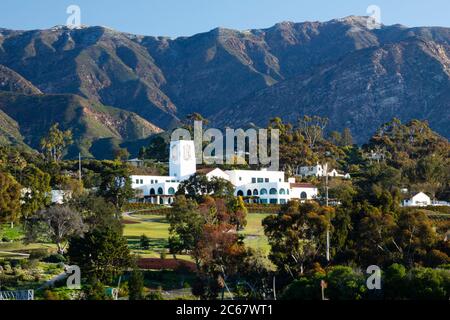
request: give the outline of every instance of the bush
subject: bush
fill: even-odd
[[[8,243],[12,241],[7,237],[2,237],[1,241],[7,243]]]
[[[30,252],[30,257],[28,257],[32,260],[42,260],[48,257],[49,253],[47,249],[35,249]]]
[[[352,268],[344,266],[336,266],[331,269],[331,271],[327,274],[326,279],[328,284],[328,288],[326,291],[326,295],[328,299],[335,300],[359,300],[363,298],[365,294],[367,289],[364,276],[360,273],[356,273]]]
[[[145,300],[164,300],[163,296],[160,290],[156,291],[151,291],[145,298]]]
[[[67,261],[66,257],[60,254],[52,254],[44,259],[43,261],[49,263],[66,263]]]
[[[283,292],[281,296],[282,300],[321,300],[321,279],[318,277],[303,277],[297,280],[296,280],[287,287]]]

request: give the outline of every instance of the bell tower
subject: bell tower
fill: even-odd
[[[169,166],[170,176],[174,177],[181,181],[189,179],[189,177],[196,173],[196,167],[195,148],[194,141],[188,140],[179,140],[177,141],[172,141],[170,145],[170,153]]]

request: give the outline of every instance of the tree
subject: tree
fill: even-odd
[[[127,241],[122,235],[111,229],[101,229],[103,230],[94,229],[85,234],[83,237],[72,237],[69,241],[69,245],[68,254],[70,262],[79,266],[89,279],[97,278],[101,283],[107,283],[111,282],[113,277],[120,274],[132,265],[132,261]]]
[[[166,162],[168,161],[169,149],[169,145],[166,141],[162,136],[155,136],[151,141],[148,147],[141,150],[140,154],[141,158],[151,159],[162,162]]]
[[[331,300],[359,300],[363,298],[367,289],[364,276],[360,273],[353,271],[350,267],[344,266],[334,266],[331,270],[327,275],[326,280],[328,284],[327,293],[327,297]]]
[[[38,239],[47,238],[57,245],[58,253],[63,254],[64,253],[70,238],[83,235],[86,229],[85,225],[80,214],[68,207],[56,205],[47,209],[41,210],[37,214],[26,221],[26,241],[28,243],[37,241]]]
[[[125,161],[129,159],[130,155],[130,154],[127,149],[121,148],[120,148],[114,151],[114,159],[118,161]]]
[[[20,218],[20,207],[21,187],[11,175],[0,171],[0,222],[4,222],[6,221],[11,222],[11,225]]]
[[[297,201],[292,201],[283,208],[277,216],[269,216],[263,220],[264,231],[269,240],[271,248],[270,258],[280,271],[286,272],[294,277],[303,274],[306,268],[311,267],[314,262],[323,258],[325,254],[326,236],[327,231],[333,232],[333,228],[331,222],[335,212],[333,208],[329,207],[322,207],[315,203],[309,203],[301,204]]]
[[[105,168],[101,173],[99,191],[98,189],[98,194],[115,205],[118,211],[123,207],[123,205],[135,195],[130,177],[130,174],[127,168],[121,164],[113,162],[110,166]]]
[[[60,131],[58,122],[51,127],[47,136],[41,139],[41,146],[42,150],[48,161],[59,162],[62,158],[66,148],[73,143],[73,138],[71,130],[64,131]]]
[[[150,241],[148,237],[144,234],[140,237],[140,247],[145,250],[148,250],[150,246]]]
[[[343,131],[342,136],[340,143],[341,146],[349,146],[353,145],[353,138],[351,132],[349,128],[345,128]]]
[[[84,194],[71,198],[68,202],[70,206],[78,211],[82,215],[84,222],[89,229],[89,230],[98,229],[111,229],[119,233],[121,233],[123,229],[120,218],[117,212],[117,208],[110,202],[106,201],[104,198],[96,196],[95,194]]]
[[[199,212],[197,203],[195,201],[188,199],[184,196],[177,196],[172,206],[172,208],[167,215],[167,219],[170,225],[169,230],[170,235],[169,238],[169,242],[170,252],[174,254],[193,250],[202,232],[202,227],[204,223],[204,219]]]
[[[129,295],[129,300],[143,300],[143,299],[144,277],[142,272],[138,269],[134,269],[131,273],[128,281]]]
[[[427,253],[431,251],[436,245],[438,241],[438,236],[429,218],[422,211],[402,211],[398,219],[398,230],[395,234],[396,241],[401,250],[404,264],[411,266],[414,266],[414,264],[423,262],[426,258]]]
[[[311,116],[305,116],[299,120],[299,127],[307,141],[310,148],[313,149],[318,141],[323,138],[323,132],[326,127],[328,123],[328,119],[317,116],[309,117]]]
[[[37,211],[42,209],[49,205],[51,200],[50,195],[51,190],[50,181],[50,175],[44,172],[31,163],[23,169],[21,176],[22,176],[22,183],[24,190],[22,197],[22,212],[25,217],[29,217],[33,215]]]
[[[230,206],[229,204],[232,213],[230,221],[230,224],[235,225],[236,225],[236,229],[239,230],[243,229],[247,224],[247,219],[248,211],[245,205],[243,198],[240,195],[239,197],[235,197],[231,199]]]
[[[191,198],[195,199],[199,202],[205,195],[211,195],[217,197],[229,197],[233,195],[234,189],[233,185],[228,181],[222,178],[214,177],[210,180],[208,179],[206,175],[200,174],[194,174],[189,179],[182,182],[179,187],[177,194],[182,195],[186,195]]]

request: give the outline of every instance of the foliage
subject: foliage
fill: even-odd
[[[71,263],[78,265],[89,279],[97,279],[103,283],[107,283],[111,281],[113,277],[118,275],[132,265],[132,261],[126,239],[122,235],[111,229],[95,229],[88,232],[82,237],[72,237],[69,242],[68,256]]]
[[[20,207],[21,187],[11,175],[7,173],[0,172],[0,223],[7,221],[10,222],[14,222],[18,220],[20,216]]]
[[[36,215],[26,220],[25,224],[26,228],[26,242],[29,243],[39,241],[37,240],[47,238],[57,245],[58,253],[63,254],[67,246],[67,242],[71,237],[83,235],[86,229],[86,227],[80,214],[69,207],[58,205],[39,211]]]
[[[64,131],[60,131],[58,122],[50,128],[47,137],[42,138],[40,143],[42,150],[46,157],[48,161],[58,162],[63,158],[64,152],[67,147],[73,143],[72,133],[70,130]]]

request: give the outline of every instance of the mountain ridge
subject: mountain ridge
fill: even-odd
[[[357,142],[362,143],[376,127],[387,121],[385,117],[397,115],[406,121],[418,117],[427,119],[436,131],[449,138],[449,122],[448,89],[450,28],[438,27],[408,27],[401,25],[383,25],[378,29],[367,28],[367,17],[350,16],[325,22],[281,22],[264,29],[237,30],[218,28],[191,36],[173,38],[130,34],[98,26],[73,29],[61,27],[51,29],[24,31],[0,29],[0,64],[18,75],[45,95],[64,94],[77,95],[93,104],[107,105],[134,113],[159,128],[167,129],[191,113],[200,113],[210,119],[213,126],[247,126],[249,121],[265,127],[270,117],[277,116],[293,121],[306,113],[330,117],[329,130],[351,127]]]

